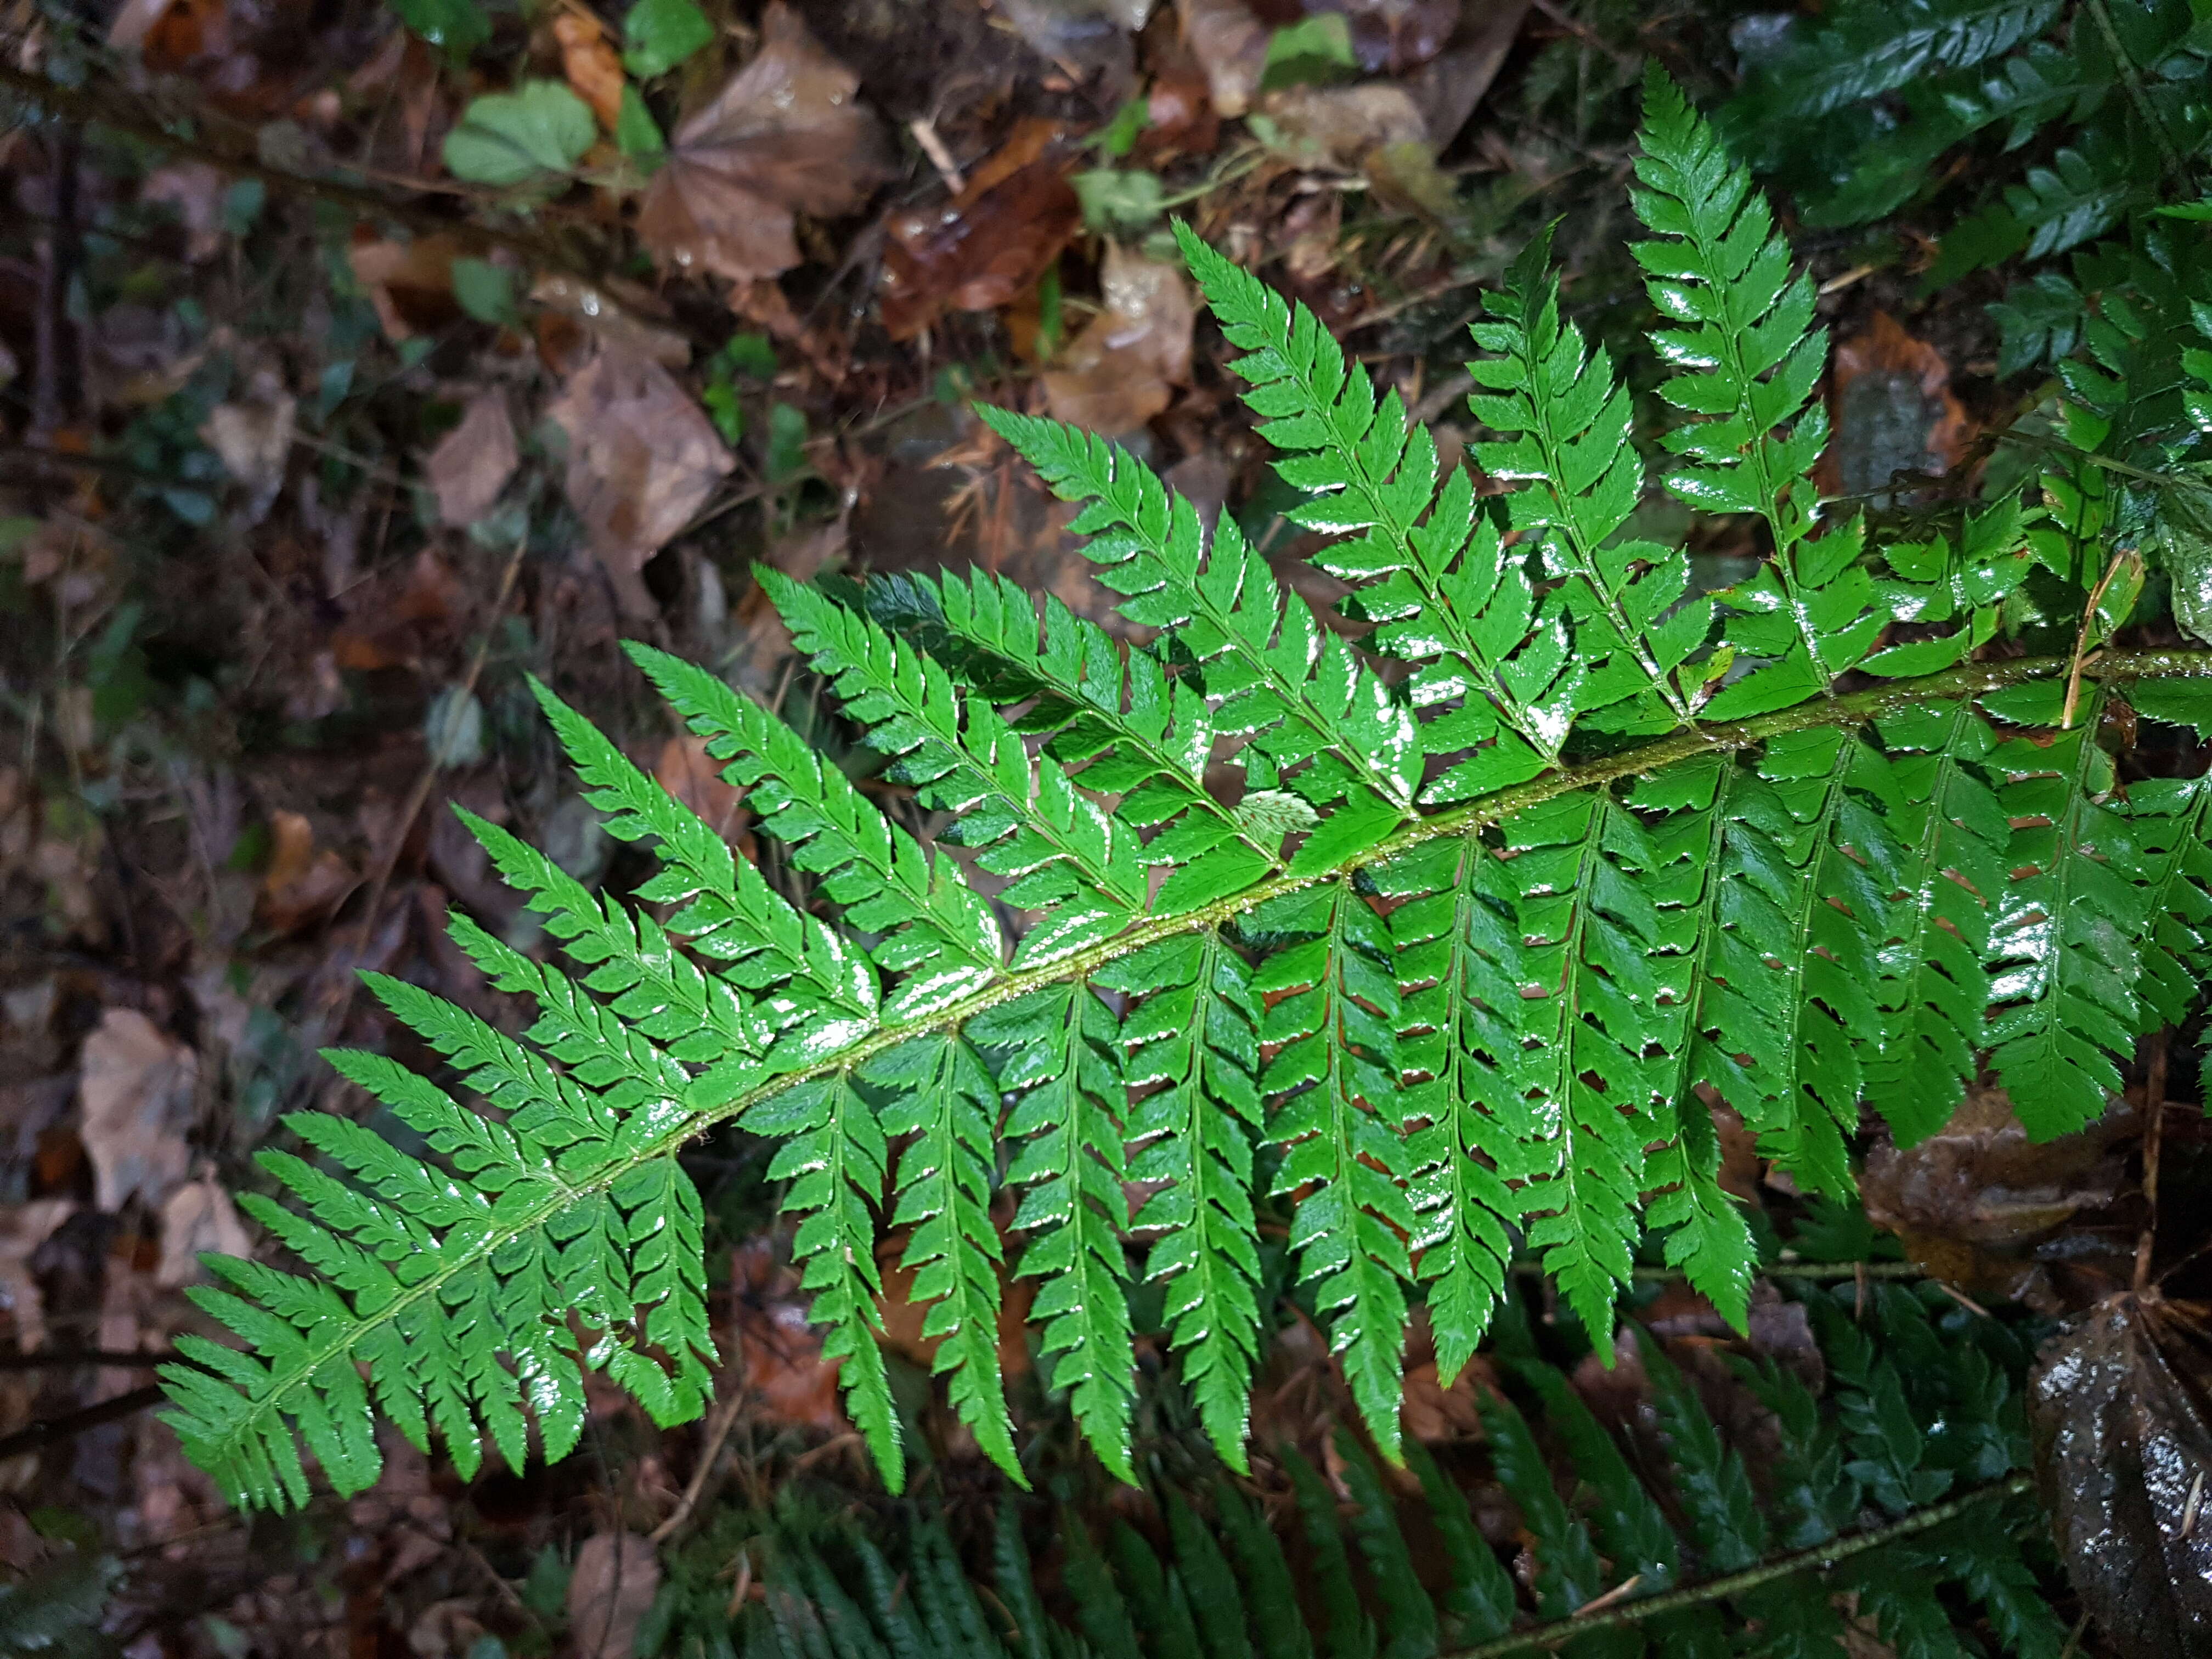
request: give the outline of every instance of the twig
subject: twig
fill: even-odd
[[[2162,1025],[2152,1039],[2147,1070],[2145,1102],[2148,1121],[2144,1131],[2142,1189],[2146,1204],[2146,1217],[2139,1236],[2133,1274],[2133,1290],[2139,1296],[2150,1288],[2150,1269],[2158,1224],[2159,1179],[2168,1054],[2169,1030]]]
[[[1613,1610],[1583,1618],[1572,1615],[1476,1645],[1449,1650],[1437,1659],[1492,1659],[1583,1637],[1594,1631],[1631,1625],[1648,1618],[1727,1598],[1802,1571],[1827,1570],[1847,1559],[1933,1528],[1984,1503],[2027,1492],[2033,1478],[2022,1472],[1992,1485],[1911,1512],[1884,1526],[1698,1584],[1632,1601]]]
[[[56,1418],[36,1420],[0,1439],[0,1462],[41,1449],[98,1426],[129,1417],[163,1401],[167,1396],[160,1385],[149,1385]]]
[[[960,168],[930,119],[925,116],[916,118],[908,123],[908,130],[949,191],[957,197],[965,190],[965,182]]]
[[[2106,569],[2087,598],[2072,659],[2060,724],[2062,731],[2072,728],[2081,688],[2083,667],[2094,656],[2089,635],[2097,621],[2100,609],[2106,592],[2124,562],[2136,556],[2133,549],[2123,548],[2116,551]]]
[[[1846,1262],[1781,1261],[1760,1265],[1756,1271],[1764,1278],[1820,1280],[1852,1279],[1863,1273],[1877,1279],[1923,1279],[1930,1277],[1923,1267],[1911,1261]],[[1674,1283],[1686,1280],[1684,1270],[1669,1267],[1638,1267],[1631,1269],[1631,1280],[1639,1283]],[[1511,1263],[1511,1272],[1525,1276],[1545,1277],[1547,1271],[1540,1261],[1522,1261]]]
[[[372,884],[351,957],[357,965],[366,956],[379,912],[408,835],[425,804],[443,763],[438,754],[431,753],[404,803]],[[462,701],[472,696],[517,577],[528,542],[526,534],[520,537],[504,569],[494,600],[490,618],[459,685]],[[358,977],[349,974],[330,1028],[334,1036],[341,1034]]]
[[[710,1423],[701,1456],[673,1511],[647,1534],[647,1542],[658,1546],[675,1533],[689,1519],[697,1504],[722,1449],[742,1411],[745,1393],[741,1384],[733,1388],[728,1397],[719,1403]]]
[[[43,1350],[25,1353],[0,1353],[0,1373],[99,1366],[130,1369],[149,1369],[179,1360],[182,1357],[173,1352],[86,1350]]]

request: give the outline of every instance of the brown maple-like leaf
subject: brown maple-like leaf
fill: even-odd
[[[1070,343],[1060,364],[1042,375],[1049,409],[1055,419],[1110,437],[1133,431],[1167,408],[1175,386],[1189,382],[1194,311],[1191,297],[1177,266],[1141,258],[1109,244],[1100,277],[1106,306]]]
[[[624,611],[633,616],[650,615],[653,607],[639,574],[647,559],[683,529],[735,462],[703,413],[663,366],[648,359],[605,348],[574,374],[546,412],[567,431],[570,447],[565,483],[569,500],[587,527],[592,550],[606,568]]]
[[[459,423],[441,439],[425,460],[425,471],[435,498],[441,522],[453,527],[471,525],[484,516],[493,507],[520,462],[517,439],[504,396],[497,391],[483,391],[471,400]]]
[[[2037,1472],[2060,1553],[2085,1608],[2126,1654],[2169,1659],[2203,1659],[2212,1655],[2212,1423],[2208,1423],[2208,1385],[2212,1385],[2212,1331],[2204,1306],[2125,1292],[2108,1298],[2046,1345],[2030,1378],[2029,1408],[2037,1442]]]
[[[792,8],[776,0],[763,15],[761,50],[713,100],[676,128],[666,161],[647,188],[638,225],[641,238],[658,258],[682,270],[714,272],[740,283],[775,276],[800,263],[793,221],[796,211],[830,218],[852,210],[892,172],[886,139],[876,115],[858,100],[858,77],[817,44]]]

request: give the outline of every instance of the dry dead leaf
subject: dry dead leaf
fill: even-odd
[[[453,292],[452,264],[465,250],[457,237],[441,232],[403,242],[378,239],[361,227],[349,249],[349,261],[356,278],[362,284],[388,337],[398,342],[442,326],[462,314]]]
[[[193,1050],[161,1032],[145,1014],[134,1010],[112,1007],[104,1012],[100,1023],[84,1040],[80,1066],[81,1135],[95,1174],[95,1203],[102,1211],[115,1212],[135,1193],[159,1203],[185,1175],[191,1162],[183,1133],[191,1122],[198,1060]]]
[[[1243,116],[1256,94],[1266,65],[1270,30],[1244,0],[1175,0],[1184,40],[1205,71],[1214,112],[1224,118]]]
[[[1188,383],[1194,311],[1188,289],[1176,265],[1147,259],[1109,244],[1100,276],[1105,307],[1070,343],[1059,366],[1042,375],[1048,407],[1054,418],[1107,436],[1118,436],[1141,426],[1169,406],[1174,386]]]
[[[211,410],[199,433],[234,478],[248,488],[246,522],[258,525],[267,514],[282,488],[295,429],[296,400],[282,388],[274,375],[265,371],[254,376],[252,400],[220,404]]]
[[[195,264],[212,257],[222,244],[223,200],[230,181],[223,173],[207,162],[188,161],[162,167],[148,174],[140,186],[140,203],[173,207],[186,234],[186,260]]]
[[[1410,92],[1396,83],[1375,82],[1344,87],[1292,86],[1268,94],[1266,110],[1286,137],[1315,154],[1345,167],[1358,167],[1373,152],[1395,145],[1425,143],[1427,125]]]
[[[607,348],[573,376],[547,412],[569,435],[566,491],[589,532],[592,550],[604,562],[626,614],[648,616],[653,607],[639,574],[651,556],[685,526],[735,462],[705,416],[660,364]]]
[[[1355,58],[1364,70],[1402,74],[1436,58],[1450,39],[1460,19],[1462,0],[1307,0],[1308,13],[1334,12],[1346,16]]]
[[[304,815],[278,809],[270,814],[271,849],[257,907],[257,920],[274,933],[288,933],[323,915],[352,890],[355,874],[344,860],[331,848],[317,849],[313,825]]]
[[[586,1540],[578,1551],[567,1591],[567,1607],[576,1652],[599,1659],[633,1659],[638,1628],[657,1593],[661,1575],[653,1545],[637,1534],[600,1533]]]
[[[206,1175],[176,1188],[161,1206],[161,1255],[155,1282],[162,1288],[175,1289],[204,1277],[198,1256],[206,1251],[246,1258],[251,1253],[251,1242],[223,1186]]]
[[[562,51],[563,70],[569,85],[592,109],[605,131],[613,132],[620,116],[625,78],[620,58],[597,19],[581,12],[563,12],[554,19],[551,30]]]
[[[888,144],[875,114],[858,101],[858,77],[819,46],[791,7],[775,0],[763,17],[761,50],[708,104],[678,125],[666,159],[648,185],[637,224],[641,238],[656,256],[682,270],[714,272],[739,283],[775,276],[800,262],[793,229],[795,211],[830,218],[852,210],[891,173]]]
[[[2202,1305],[2164,1301],[2155,1294],[2111,1297],[2046,1345],[2029,1380],[2029,1413],[2035,1436],[2039,1479],[2063,1563],[2085,1608],[2125,1654],[2194,1659],[2212,1656],[2212,1515],[2206,1514],[2207,1485],[2212,1482],[2212,1431],[2204,1405],[2212,1381],[2212,1333]]]
[[[564,272],[543,274],[532,286],[529,297],[535,305],[556,311],[604,344],[650,358],[672,368],[682,368],[690,362],[691,346],[684,335],[652,319],[652,314],[668,314],[651,293],[617,280],[597,284]]]
[[[77,1207],[73,1200],[47,1197],[0,1209],[0,1306],[12,1316],[15,1344],[21,1352],[33,1352],[42,1345],[46,1329],[42,1294],[28,1267],[29,1258]]]
[[[451,526],[465,526],[483,517],[495,502],[519,463],[518,443],[504,394],[487,389],[471,399],[460,422],[441,440],[426,460],[425,470],[438,505],[441,522]]]

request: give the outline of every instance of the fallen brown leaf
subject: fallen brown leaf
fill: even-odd
[[[547,412],[569,435],[567,494],[586,526],[592,550],[605,566],[624,612],[641,617],[653,610],[639,573],[653,553],[684,527],[735,462],[707,418],[665,369],[656,362],[610,348],[603,349],[572,377]]]
[[[490,390],[479,392],[468,404],[460,422],[441,439],[427,459],[425,468],[444,525],[465,527],[483,517],[496,501],[520,461],[517,441],[504,394]]]
[[[296,400],[283,389],[272,374],[256,375],[252,400],[220,404],[212,409],[199,432],[232,477],[248,488],[246,522],[256,525],[265,517],[281,489],[295,429]]]
[[[191,1122],[198,1061],[193,1050],[163,1033],[146,1015],[135,1010],[110,1007],[83,1042],[80,1067],[81,1135],[94,1170],[95,1203],[103,1211],[116,1212],[134,1194],[158,1204],[185,1176],[191,1162],[183,1133]]]
[[[176,1288],[205,1277],[197,1257],[204,1251],[242,1257],[251,1255],[251,1243],[225,1188],[215,1179],[204,1176],[178,1187],[161,1206],[161,1255],[155,1282],[162,1288]]]
[[[77,1207],[74,1200],[64,1198],[45,1198],[11,1206],[0,1206],[0,1304],[12,1318],[14,1340],[20,1352],[33,1352],[42,1345],[46,1332],[45,1307],[39,1285],[28,1268],[29,1258]]]
[[[355,874],[344,860],[331,848],[317,849],[313,825],[304,815],[279,809],[270,814],[271,850],[257,908],[257,921],[275,933],[289,933],[325,913],[351,890]]]
[[[634,1659],[638,1628],[657,1595],[661,1574],[654,1547],[645,1537],[634,1534],[600,1533],[586,1539],[578,1550],[567,1592],[567,1607],[576,1653],[595,1659]]]
[[[1966,411],[1950,388],[1950,368],[1939,349],[1907,333],[1888,313],[1878,311],[1868,329],[1836,346],[1832,361],[1828,396],[1832,426],[1830,442],[1816,469],[1815,479],[1823,495],[1864,495],[1881,489],[1900,471],[1942,476],[1963,457],[1972,434]]]
[[[1175,386],[1188,383],[1194,312],[1188,289],[1176,265],[1149,260],[1109,244],[1100,277],[1106,306],[1070,343],[1059,366],[1042,375],[1048,407],[1054,418],[1110,437],[1140,427],[1167,407]]]
[[[596,17],[580,12],[563,12],[553,20],[552,33],[562,51],[563,70],[570,87],[592,107],[604,129],[611,133],[620,117],[625,77],[620,58]]]
[[[2205,1419],[2207,1389],[2212,1387],[2212,1334],[2203,1306],[2124,1293],[2107,1299],[2046,1345],[2029,1380],[2029,1411],[2036,1440],[2038,1475],[2063,1561],[2085,1608],[2125,1654],[2201,1659],[2212,1653],[2212,1515],[2205,1512],[2212,1474],[2212,1426]]]
[[[453,294],[452,263],[465,249],[457,237],[440,232],[404,242],[378,239],[363,226],[357,228],[349,258],[355,276],[363,287],[389,338],[398,342],[442,326],[463,314]]]
[[[1269,93],[1266,100],[1267,112],[1286,137],[1319,156],[1346,167],[1358,166],[1372,152],[1395,145],[1425,143],[1427,125],[1410,92],[1396,83],[1372,82],[1344,87],[1291,86]]]
[[[884,246],[880,303],[884,325],[894,339],[911,339],[945,310],[986,311],[1009,304],[1033,286],[1082,227],[1081,203],[1066,177],[1069,160],[1056,154],[1060,131],[1055,123],[1026,122],[1000,151],[975,170],[963,190],[939,208],[908,210],[891,218]]]
[[[791,7],[775,0],[763,16],[761,50],[710,102],[677,126],[666,160],[647,190],[637,225],[641,238],[657,257],[682,270],[714,272],[739,283],[775,276],[799,263],[793,215],[800,211],[829,218],[853,210],[891,171],[888,145],[875,114],[858,100],[858,77],[819,46]]]
[[[1185,41],[1206,73],[1214,113],[1224,118],[1243,116],[1251,106],[1265,70],[1270,31],[1245,0],[1175,0]]]
[[[149,173],[140,185],[141,204],[167,205],[174,209],[186,234],[186,260],[195,264],[211,258],[222,244],[223,199],[231,180],[209,162],[189,161],[169,164]]]
[[[1449,40],[1461,17],[1461,0],[1308,0],[1308,13],[1333,12],[1346,16],[1355,58],[1364,70],[1402,74],[1436,58]]]

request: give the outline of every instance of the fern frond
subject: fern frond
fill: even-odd
[[[1177,222],[1176,234],[1185,258],[1231,343],[1248,353],[1231,366],[1253,385],[1244,401],[1263,418],[1259,434],[1286,454],[1276,471],[1311,498],[1285,515],[1305,528],[1351,535],[1318,556],[1320,568],[1359,587],[1354,615],[1385,623],[1375,638],[1379,647],[1425,665],[1413,684],[1416,707],[1459,701],[1450,717],[1426,732],[1430,750],[1477,749],[1449,789],[1425,791],[1424,800],[1450,800],[1522,781],[1557,760],[1568,720],[1539,705],[1527,671],[1540,659],[1526,658],[1517,676],[1505,665],[1531,629],[1531,593],[1509,581],[1491,610],[1504,566],[1492,527],[1477,513],[1470,479],[1455,467],[1439,495],[1437,450],[1426,429],[1411,425],[1395,389],[1378,402],[1365,367],[1352,362],[1307,307],[1290,305]]]
[[[1022,1097],[1004,1133],[1022,1146],[1006,1181],[1024,1191],[1012,1226],[1034,1235],[1018,1271],[1041,1283],[1031,1316],[1042,1322],[1042,1351],[1051,1364],[1051,1385],[1069,1389],[1077,1421],[1107,1468],[1123,1480],[1133,1480],[1130,1438],[1134,1373],[1121,1233],[1128,1224],[1121,1106],[1124,1092],[1117,1054],[1118,1021],[1086,985],[1077,983],[1036,991],[979,1015],[965,1027],[969,1041],[1003,1058],[997,1069],[1000,1090]]]
[[[725,774],[733,785],[750,787],[747,803],[765,828],[793,845],[799,866],[823,877],[823,889],[854,928],[886,936],[871,952],[880,966],[906,975],[883,1007],[887,1021],[924,1018],[974,992],[1000,971],[1006,950],[1000,929],[981,898],[962,881],[949,860],[932,859],[905,830],[888,822],[842,774],[781,721],[702,669],[647,647],[631,643],[628,653],[695,731],[708,738],[710,756],[730,763]]]
[[[827,1327],[822,1357],[838,1364],[848,1408],[893,1492],[903,1489],[904,1463],[901,1430],[876,1332],[883,1326],[878,1304],[883,1287],[875,1259],[876,1223],[868,1206],[884,1192],[889,1164],[888,1144],[873,1108],[858,1093],[848,1073],[810,1079],[763,1101],[745,1116],[747,1129],[782,1141],[769,1169],[769,1179],[793,1182],[781,1207],[803,1216],[792,1244],[803,1288],[813,1292],[809,1321]]]
[[[1024,935],[1014,957],[1018,966],[1035,966],[1073,953],[1121,930],[1142,903],[1146,883],[1133,836],[1121,833],[1096,804],[1075,790],[1063,768],[1048,757],[1033,763],[1018,736],[989,704],[961,695],[940,665],[910,647],[902,647],[876,623],[765,567],[759,577],[802,649],[836,684],[849,715],[867,727],[870,744],[895,757],[890,776],[915,787],[924,804],[958,816],[945,838],[978,851],[978,862],[988,872],[1016,878],[1000,896],[1008,905],[1047,911],[1046,918]]]
[[[1046,754],[1079,770],[1070,775],[1086,791],[1119,797],[1111,813],[1134,833],[1153,832],[1138,855],[1143,863],[1169,866],[1168,882],[1151,902],[1154,915],[1197,908],[1258,882],[1277,864],[1281,839],[1208,793],[1205,774],[1217,736],[1212,710],[1189,676],[1170,676],[1165,664],[1147,650],[1122,648],[1112,636],[1048,594],[1044,597],[1041,647],[1036,604],[1028,591],[1002,577],[980,572],[969,576],[910,574],[869,583],[864,597],[876,619],[917,634],[925,648],[940,634],[961,653],[950,665],[995,703],[1030,702],[1015,726],[1025,733],[1049,733]]]
[[[1423,749],[1411,716],[1340,635],[1322,626],[1303,599],[1285,592],[1230,515],[1218,520],[1209,547],[1194,508],[1120,449],[1075,428],[988,407],[978,411],[1062,498],[1088,502],[1070,529],[1089,538],[1083,552],[1103,568],[1103,584],[1129,597],[1119,608],[1133,623],[1172,629],[1200,667],[1218,732],[1250,734],[1263,774],[1248,759],[1247,773],[1256,787],[1287,787],[1316,808],[1336,806],[1292,862],[1298,873],[1324,869],[1372,846],[1407,818],[1422,769]]]
[[[1572,713],[1603,709],[1616,729],[1660,732],[1690,721],[1698,683],[1679,672],[1709,631],[1710,605],[1700,599],[1683,605],[1689,578],[1686,555],[1645,541],[1613,541],[1637,507],[1644,470],[1630,441],[1631,404],[1603,347],[1588,348],[1578,328],[1561,315],[1557,279],[1547,272],[1548,233],[1516,261],[1504,291],[1483,296],[1491,320],[1473,325],[1474,343],[1496,356],[1468,365],[1480,389],[1469,400],[1474,415],[1505,441],[1476,445],[1477,459],[1493,476],[1525,485],[1506,498],[1514,529],[1540,532],[1547,574],[1570,578],[1546,603],[1564,607],[1575,625],[1571,684],[1547,695]]]
[[[980,1058],[963,1037],[920,1036],[872,1056],[858,1069],[858,1078],[889,1097],[879,1113],[885,1136],[912,1135],[898,1158],[893,1225],[912,1227],[900,1266],[915,1273],[910,1300],[932,1304],[921,1329],[924,1338],[939,1340],[933,1371],[949,1376],[951,1401],[983,1450],[1018,1483],[1025,1486],[1006,1407],[998,1348],[1000,1245],[988,1212],[999,1094]]]
[[[1258,1360],[1261,1336],[1256,1285],[1261,1275],[1253,1200],[1255,1137],[1261,1126],[1260,1006],[1253,990],[1251,969],[1214,931],[1155,942],[1099,972],[1099,988],[1137,999],[1121,1023],[1124,1079],[1133,1089],[1158,1085],[1130,1109],[1126,1135],[1137,1152],[1128,1170],[1132,1180],[1170,1182],[1143,1206],[1132,1224],[1137,1231],[1160,1230],[1148,1252],[1149,1278],[1165,1280],[1168,1335],[1207,1432],[1227,1465],[1243,1474],[1251,1374]]]
[[[1248,939],[1273,948],[1252,980],[1255,993],[1274,997],[1260,1024],[1262,1042],[1278,1046],[1262,1074],[1262,1087],[1279,1098],[1267,1125],[1267,1139],[1284,1148],[1273,1191],[1298,1194],[1291,1234],[1303,1282],[1310,1284],[1354,1398],[1376,1443],[1395,1461],[1400,1437],[1401,1362],[1407,1316],[1406,1286],[1412,1274],[1405,1239],[1418,1225],[1402,1182],[1408,1170],[1398,1084],[1398,993],[1383,921],[1343,881],[1262,905],[1241,927]]]

